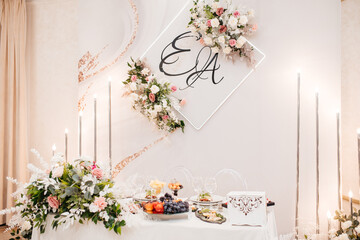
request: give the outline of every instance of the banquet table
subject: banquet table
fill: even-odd
[[[232,240],[278,240],[274,210],[274,207],[268,207],[267,214],[267,224],[262,227],[240,226],[233,226],[227,221],[221,225],[203,222],[194,215],[194,213],[189,213],[188,219],[180,219],[163,221],[157,220],[153,220],[146,218],[141,218],[130,226],[126,226],[122,228],[122,234],[118,235],[113,232],[106,229],[102,223],[95,224],[91,222],[85,224],[75,223],[67,229],[61,229],[55,230],[51,228],[51,219],[47,219],[47,225],[45,233],[41,234],[36,228],[33,232],[32,240],[68,240],[72,239],[81,240],[107,240],[114,239],[137,240],[151,239],[164,240],[204,239],[209,240],[217,240],[221,239]],[[226,218],[228,212],[224,208],[223,214]]]

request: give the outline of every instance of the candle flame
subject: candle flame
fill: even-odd
[[[330,211],[328,209],[327,214],[328,219],[332,219],[330,218],[332,217]]]
[[[68,134],[68,129],[66,127],[65,131],[65,134]]]
[[[79,111],[79,116],[83,116],[83,111]]]
[[[301,69],[299,67],[297,70],[297,74],[300,74],[301,73]]]
[[[56,150],[56,146],[55,143],[52,147],[52,150],[55,151]]]
[[[95,100],[97,97],[97,95],[95,94],[93,96]]]
[[[357,129],[357,134],[360,135],[360,128]]]
[[[315,88],[315,92],[317,96],[319,93],[319,88]]]
[[[353,193],[350,189],[349,194],[349,198],[352,198],[353,197]]]
[[[110,82],[112,81],[112,77],[110,75],[108,78],[109,83]]]

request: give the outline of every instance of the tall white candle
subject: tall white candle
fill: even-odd
[[[109,165],[110,171],[109,175],[111,176],[112,170],[112,131],[112,119],[111,98],[111,83],[112,79],[110,75],[108,79],[108,83],[109,99],[109,110],[108,108],[109,114]]]
[[[81,111],[80,110],[79,115],[78,119],[79,117],[78,130],[78,152],[80,158],[82,155],[82,118],[83,112]]]
[[[320,233],[319,224],[319,191],[320,193],[319,176],[320,173],[319,168],[319,93],[317,89],[315,94],[316,102],[316,233],[318,234]]]
[[[337,166],[338,184],[338,207],[340,211],[342,208],[342,198],[341,181],[341,171],[340,146],[340,113],[338,112],[336,113],[337,125]]]
[[[298,239],[298,228],[299,208],[299,178],[300,172],[299,174],[300,164],[300,87],[301,79],[300,75],[300,71],[298,71],[297,74],[297,158],[296,163],[297,165],[296,184],[297,189],[296,190],[296,207],[295,224],[296,234],[295,238]]]
[[[353,214],[353,202],[352,197],[353,199],[353,194],[351,190],[349,193],[350,208],[351,216],[352,218]]]
[[[359,194],[360,192],[360,129],[357,129],[357,136],[358,152],[358,167],[359,173],[358,171],[359,179]]]
[[[67,164],[68,161],[68,129],[65,129],[65,160]]]
[[[98,161],[97,160],[97,97],[98,96],[94,95],[94,162]]]
[[[55,154],[56,149],[56,145],[54,144],[52,147],[52,156],[56,155]]]

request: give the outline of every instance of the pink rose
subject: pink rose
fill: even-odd
[[[151,102],[155,102],[155,95],[152,93],[149,94],[149,99]]]
[[[216,14],[219,16],[221,16],[223,14],[224,10],[224,8],[219,8],[216,10]]]
[[[236,45],[236,40],[234,39],[230,39],[229,42],[230,46],[233,47]]]
[[[56,196],[52,196],[52,195],[48,197],[47,200],[48,203],[50,207],[54,209],[58,209],[60,205],[60,203]]]
[[[207,20],[206,25],[209,27],[211,27],[211,20]]]
[[[204,39],[202,38],[201,37],[199,41],[200,43],[200,44],[204,45]]]
[[[162,117],[163,121],[167,121],[169,117],[168,115],[165,115]]]
[[[99,211],[103,210],[107,206],[107,202],[106,202],[104,197],[95,197],[95,199],[94,204],[98,207]]]
[[[252,27],[252,30],[255,31],[258,29],[258,25],[256,24],[255,23]]]
[[[227,27],[225,25],[221,25],[219,29],[219,33],[223,33],[227,31]]]
[[[180,105],[183,106],[186,104],[186,100],[184,99],[183,98],[180,102]]]
[[[171,87],[171,91],[173,92],[177,91],[177,87],[175,85]]]
[[[98,179],[102,179],[103,175],[103,172],[100,168],[96,168],[92,170],[91,174],[97,178]]]
[[[240,12],[237,10],[232,14],[236,17],[239,17],[240,16]]]
[[[144,79],[148,82],[149,82],[149,78],[147,77]]]
[[[137,80],[137,76],[136,75],[132,75],[131,77],[131,81],[135,82]]]

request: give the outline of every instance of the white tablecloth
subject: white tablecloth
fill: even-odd
[[[194,213],[189,213],[189,219],[184,219],[161,221],[156,221],[145,219],[139,219],[139,222],[129,227],[127,226],[122,228],[122,234],[118,235],[113,232],[106,229],[101,222],[96,225],[91,222],[82,225],[77,223],[65,230],[60,228],[54,231],[51,227],[51,219],[48,219],[48,224],[44,234],[40,234],[38,230],[34,229],[32,237],[32,240],[70,240],[74,239],[79,240],[110,240],[114,239],[135,240],[155,239],[158,240],[170,240],[198,239],[215,240],[223,239],[230,240],[277,240],[277,234],[275,217],[273,207],[268,208],[268,221],[266,227],[257,227],[231,226],[228,221],[220,225],[203,222],[194,215]],[[226,210],[222,213],[226,216]]]

